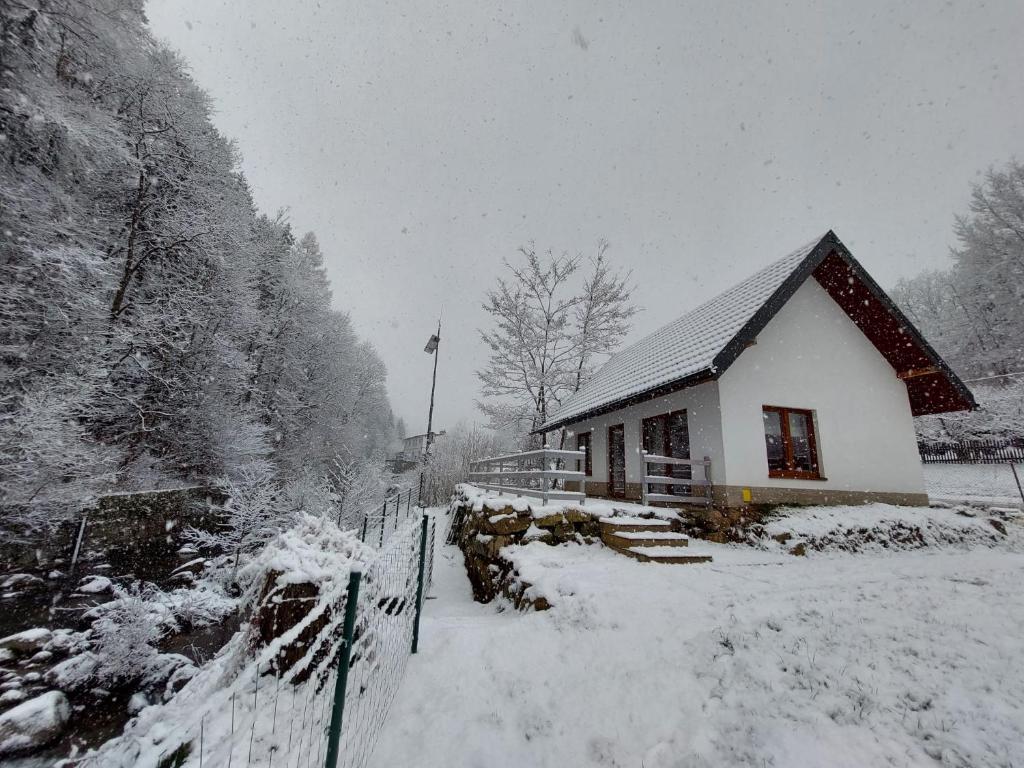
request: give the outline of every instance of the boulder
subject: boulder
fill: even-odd
[[[527,531],[531,524],[531,517],[527,514],[521,516],[513,511],[500,513],[481,518],[479,525],[481,531],[491,534],[506,535]]]
[[[19,653],[34,653],[40,651],[52,637],[52,631],[43,627],[37,627],[0,639],[0,648],[7,649]]]
[[[0,715],[0,755],[9,754],[38,748],[51,743],[60,737],[70,717],[71,711],[66,695],[58,691],[51,691],[23,702]]]

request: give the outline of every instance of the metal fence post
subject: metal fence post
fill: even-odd
[[[419,486],[417,500],[417,506],[423,506],[423,491],[424,487],[425,473],[421,470],[419,481]]]
[[[384,531],[386,519],[387,504],[386,499],[382,507],[380,528],[379,545],[378,549],[383,547],[384,539]]]
[[[422,612],[427,536],[428,516],[425,512],[422,517],[418,574],[416,609],[413,631],[412,648],[412,654],[417,653],[421,612]]]
[[[364,513],[364,519],[362,529],[361,539],[365,544],[366,539],[368,522],[368,513]]]
[[[1011,470],[1017,486],[1019,495],[1021,496],[1022,502],[1024,502],[1024,490],[1022,487],[1021,482],[1016,469],[1015,465],[1012,461],[1009,462]]]
[[[348,673],[350,664],[361,572],[359,566],[354,566],[350,573],[343,626],[343,642],[335,686],[334,699],[328,735],[325,768],[336,768],[338,760]]]

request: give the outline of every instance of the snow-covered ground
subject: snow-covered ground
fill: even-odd
[[[821,555],[808,558],[694,541],[715,556],[713,564],[680,566],[637,563],[600,546],[529,544],[513,555],[523,577],[548,596],[554,607],[547,612],[522,614],[472,602],[460,552],[449,546],[439,551],[433,593],[425,611],[419,655],[412,659],[371,763],[377,767],[522,766],[633,766],[651,768],[706,766],[1024,766],[1024,589],[1024,555],[1010,544],[997,548]]]
[[[1010,464],[970,465],[936,463],[923,465],[926,490],[933,501],[968,501],[1019,506],[1023,503],[1014,478]],[[1017,464],[1015,469],[1024,483],[1024,464]]]
[[[801,543],[808,554],[818,551],[878,552],[936,547],[974,549],[979,547],[1024,548],[1024,526],[1011,523],[1024,520],[1024,513],[1010,507],[992,507],[985,509],[966,505],[955,508],[913,508],[876,503],[856,506],[798,507],[777,509],[762,525],[751,527],[749,535],[750,542],[763,549],[789,551]]]

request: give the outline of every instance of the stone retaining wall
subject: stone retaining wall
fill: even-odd
[[[566,506],[550,511],[510,497],[479,497],[460,486],[452,500],[451,514],[457,528],[452,535],[463,553],[468,574],[476,601],[487,603],[502,595],[516,608],[522,610],[544,610],[550,607],[544,597],[532,598],[529,593],[530,584],[521,579],[510,561],[501,555],[505,547],[538,541],[552,545],[573,541],[587,544],[601,539],[599,521],[582,506]]]
[[[32,544],[0,544],[0,572],[47,570],[53,568],[63,569],[71,560],[83,518],[85,525],[79,557],[84,562],[101,559],[111,563],[118,572],[134,572],[142,578],[165,562],[177,565],[176,554],[183,542],[181,534],[187,527],[212,528],[217,523],[215,506],[224,500],[220,493],[203,487],[187,488],[112,495],[99,498],[94,506],[84,510],[78,518],[59,526],[42,539]]]

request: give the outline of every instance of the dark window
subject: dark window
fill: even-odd
[[[690,459],[690,446],[688,432],[687,412],[683,410],[644,419],[642,423],[642,432],[643,448],[650,454],[686,459]],[[692,479],[692,467],[688,465],[668,465],[650,464],[648,468],[649,474],[682,479]],[[650,492],[688,496],[693,494],[689,485],[678,484],[669,486],[652,484]]]
[[[772,406],[763,406],[763,416],[769,477],[820,479],[819,463],[812,411],[804,409],[788,408]]]
[[[586,457],[584,463],[584,472],[587,477],[592,476],[592,465],[591,442],[592,432],[585,432],[577,435],[576,438],[577,450],[586,450]]]

